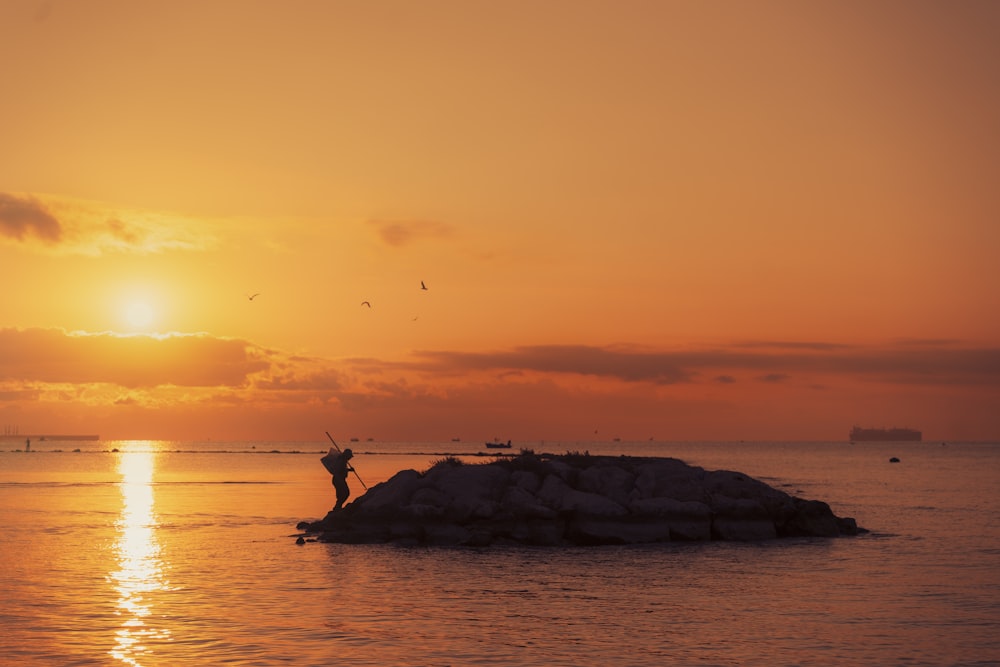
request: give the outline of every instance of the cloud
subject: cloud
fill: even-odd
[[[44,197],[44,203],[37,198],[0,193],[0,238],[6,237],[26,245],[31,241],[39,242],[46,252],[93,255],[112,253],[148,254],[172,251],[195,251],[214,246],[217,242],[207,221],[190,219],[177,215],[147,211],[127,210],[101,203],[50,196]]]
[[[0,403],[12,403],[16,401],[35,401],[39,398],[40,392],[33,388],[19,388],[21,389],[4,390],[0,390]]]
[[[419,351],[406,360],[355,359],[341,361],[287,354],[240,339],[219,338],[206,334],[137,335],[125,336],[109,333],[68,333],[59,329],[0,329],[0,381],[58,384],[106,383],[132,389],[169,386],[200,388],[216,387],[270,393],[311,394],[318,400],[329,400],[344,392],[391,393],[399,389],[398,378],[418,379],[432,388],[436,383],[465,384],[470,382],[503,383],[520,379],[586,376],[602,380],[664,387],[708,382],[734,386],[740,373],[751,372],[761,382],[775,384],[795,380],[812,385],[839,380],[878,382],[901,385],[952,385],[1000,387],[1000,349],[934,344],[921,347],[910,344],[879,347],[845,346],[803,346],[794,350],[759,347],[757,353],[725,348],[661,351],[632,346],[540,345],[491,352]]]
[[[732,347],[752,349],[775,349],[798,350],[832,351],[848,349],[849,345],[822,341],[743,341],[733,345]]]
[[[634,436],[699,437],[792,437],[812,433],[839,434],[845,423],[867,418],[921,421],[923,427],[976,438],[996,431],[995,404],[1000,387],[1000,349],[936,342],[871,346],[829,345],[761,345],[664,350],[632,346],[540,345],[488,352],[419,351],[404,359],[326,359],[266,348],[248,341],[201,334],[135,336],[36,329],[0,329],[0,410],[51,421],[72,415],[87,433],[106,424],[126,437],[153,429],[162,437],[205,432],[261,437],[254,428],[312,436],[332,422],[385,438],[448,437],[471,432],[485,438],[514,431],[566,438],[590,438],[596,429],[622,429]],[[739,377],[756,377],[757,383],[736,382]]]
[[[107,227],[109,232],[112,237],[128,245],[136,246],[140,243],[142,239],[140,234],[133,228],[131,228],[120,220],[116,219],[107,220]]]
[[[270,371],[254,380],[254,387],[259,390],[266,391],[297,392],[317,392],[324,393],[337,391],[343,388],[345,381],[343,375],[319,359],[309,363],[294,367],[279,369],[272,367]]]
[[[720,383],[732,383],[737,371],[755,371],[764,382],[784,382],[795,376],[827,376],[901,384],[957,384],[1000,387],[1000,348],[968,348],[936,341],[922,346],[911,342],[881,346],[857,346],[811,343],[773,345],[769,344],[672,351],[660,351],[624,346],[524,346],[505,351],[478,353],[439,351],[417,352],[412,367],[427,372],[446,374],[477,371],[509,372],[513,371],[585,375],[631,382],[646,382],[659,385],[697,382],[706,375]]]
[[[426,220],[405,220],[401,221],[369,220],[368,223],[376,228],[377,233],[384,243],[390,246],[397,247],[405,246],[422,239],[437,238],[449,238],[455,236],[455,231],[452,226],[442,222]]]
[[[452,369],[477,370],[533,371],[545,373],[568,373],[616,378],[631,382],[646,381],[662,384],[690,381],[691,373],[680,366],[676,357],[672,355],[608,347],[546,345],[518,347],[512,350],[492,353],[440,352],[424,352],[417,355],[439,366]]]
[[[10,381],[58,384],[108,383],[128,388],[147,388],[170,385],[185,387],[237,387],[246,385],[251,375],[269,367],[265,352],[245,341],[215,338],[207,335],[125,336],[107,333],[87,334],[69,333],[56,329],[1,329],[0,334],[0,381]]]
[[[899,347],[882,350],[863,350],[853,355],[845,355],[837,360],[834,369],[846,374],[875,377],[892,383],[932,385],[959,384],[987,386],[1000,389],[1000,349],[947,347],[937,344],[926,346],[906,344]]]
[[[200,251],[214,244],[214,238],[204,230],[209,226],[168,214],[129,211],[109,213],[104,209],[83,207],[63,212],[66,221],[63,249],[69,252],[93,255],[116,253],[141,254],[154,254],[172,251]]]
[[[61,224],[41,203],[34,199],[0,192],[0,235],[20,241],[25,240],[28,236],[32,236],[47,243],[55,243],[61,239],[63,232]]]

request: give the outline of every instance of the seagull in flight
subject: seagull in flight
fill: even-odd
[[[425,284],[424,281],[421,281],[421,289],[426,291],[428,289]]]
[[[369,301],[363,301],[362,300],[361,305],[366,306],[371,309],[371,305]]]
[[[251,295],[247,295],[248,299],[248,300],[253,301],[256,297],[260,295],[260,293],[255,293]]]

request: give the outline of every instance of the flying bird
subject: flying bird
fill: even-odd
[[[248,300],[253,301],[256,297],[260,295],[260,293],[255,293],[252,295],[247,295],[248,299]]]
[[[426,291],[428,289],[425,284],[424,281],[421,281],[421,289]]]
[[[369,301],[363,301],[362,300],[361,305],[366,306],[371,309],[371,305]]]

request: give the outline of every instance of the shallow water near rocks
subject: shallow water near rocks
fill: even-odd
[[[33,453],[0,450],[0,589],[0,664],[59,665],[297,664],[424,665],[743,665],[1000,664],[1000,446],[986,444],[924,443],[528,443],[537,451],[673,456],[706,468],[739,470],[796,496],[827,501],[838,516],[851,516],[873,533],[855,538],[577,548],[405,548],[388,545],[295,544],[297,521],[322,517],[333,503],[333,489],[317,458],[326,450],[322,443],[170,443],[169,442],[33,443]],[[423,470],[449,452],[475,462],[476,446],[453,443],[357,443],[355,466],[369,488],[404,468]],[[351,478],[352,493],[364,492],[357,479]]]

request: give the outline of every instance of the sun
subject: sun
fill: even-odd
[[[155,318],[155,314],[153,309],[146,301],[131,301],[125,307],[124,314],[124,318],[130,327],[137,330],[144,330],[149,328],[152,324]]]

